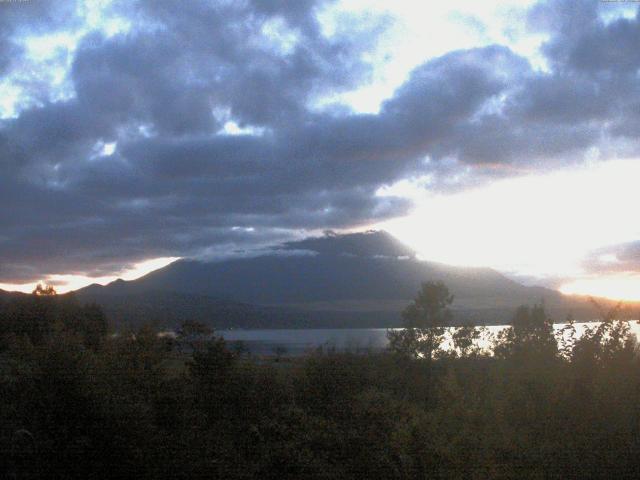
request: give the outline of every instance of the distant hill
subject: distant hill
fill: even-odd
[[[415,295],[423,281],[442,280],[455,295],[454,310],[456,322],[505,323],[519,305],[543,302],[555,319],[562,320],[571,312],[578,319],[594,319],[594,310],[585,299],[565,296],[551,289],[523,286],[488,268],[462,268],[418,260],[414,252],[383,230],[341,235],[333,234],[282,244],[268,254],[252,258],[241,258],[212,262],[181,260],[133,281],[118,280],[106,286],[92,285],[76,292],[80,299],[100,303],[118,323],[138,323],[144,320],[155,320],[164,326],[172,326],[184,319],[197,319],[219,327],[307,327],[311,326],[344,327],[394,326],[400,324],[400,312]]]
[[[6,301],[12,298],[13,298],[25,295],[25,294],[18,292],[13,292],[2,290],[0,288],[0,301]]]

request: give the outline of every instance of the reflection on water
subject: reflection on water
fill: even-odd
[[[324,349],[342,351],[373,351],[385,349],[388,342],[386,336],[387,329],[381,328],[370,328],[368,329],[267,329],[245,330],[220,330],[215,332],[232,344],[239,342],[252,354],[263,355],[279,355],[296,356],[311,352],[320,347]],[[476,344],[483,349],[489,348],[495,335],[509,326],[488,326],[482,338]],[[586,328],[596,326],[599,322],[588,322],[586,323],[575,323],[576,337],[580,336]],[[637,321],[630,321],[630,329],[633,334],[640,336],[640,326]],[[554,327],[557,333],[566,325],[557,323]],[[450,343],[445,341],[444,347],[449,348]]]

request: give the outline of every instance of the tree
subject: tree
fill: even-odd
[[[38,296],[49,296],[56,295],[57,293],[52,285],[48,285],[44,286],[42,284],[38,283],[36,287],[33,291],[32,294]]]
[[[453,330],[451,338],[454,349],[453,354],[462,357],[466,357],[479,355],[483,352],[479,342],[487,332],[486,327],[477,327],[470,325],[464,325]]]
[[[82,306],[80,313],[82,317],[82,321],[78,327],[78,331],[82,335],[85,345],[96,350],[105,338],[108,332],[108,320],[101,307],[95,303]]]
[[[200,348],[206,341],[210,339],[213,334],[213,330],[208,326],[200,322],[191,320],[187,320],[182,323],[176,332],[179,348],[182,352],[182,346],[187,345],[190,349],[193,352]]]
[[[631,312],[626,309],[624,302],[619,302],[608,309],[591,297],[590,301],[599,313],[599,321],[596,326],[586,328],[581,336],[575,343],[573,354],[573,360],[583,361],[590,356],[592,360],[603,361],[614,357],[623,352],[633,353],[635,341],[630,329],[629,322],[623,319],[629,317]]]
[[[403,311],[402,315],[404,322],[403,329],[397,330],[388,330],[387,334],[390,344],[390,348],[393,352],[418,358],[424,358],[430,361],[438,351],[446,333],[446,328],[451,322],[451,313],[448,307],[453,303],[453,297],[443,282],[425,282],[422,286],[415,300]]]
[[[545,311],[544,305],[540,304],[532,307],[525,305],[518,307],[512,320],[510,328],[505,329],[498,334],[494,348],[495,355],[503,358],[516,356],[521,360],[533,356],[550,359],[558,357],[558,343],[554,332],[553,321]]]

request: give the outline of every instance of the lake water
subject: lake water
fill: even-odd
[[[215,332],[230,343],[241,342],[245,348],[253,354],[262,355],[271,355],[280,354],[288,356],[297,356],[312,352],[320,347],[324,349],[334,349],[338,351],[374,351],[384,349],[388,343],[386,335],[387,329],[381,328],[371,328],[367,329],[265,329],[245,330],[241,329],[227,330],[219,330]],[[484,348],[490,346],[491,337],[508,326],[503,326],[487,326],[488,337],[483,338],[477,343]],[[587,323],[575,323],[576,332],[579,336],[586,327],[597,325],[596,321]],[[637,321],[630,321],[631,332],[640,338],[640,326]],[[553,327],[559,332],[566,324],[557,324]]]

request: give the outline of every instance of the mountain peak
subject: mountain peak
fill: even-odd
[[[140,311],[149,312],[146,316],[170,319],[174,322],[191,316],[215,323],[213,310],[219,318],[227,315],[216,301],[221,299],[236,304],[249,304],[263,308],[291,309],[289,315],[279,310],[275,313],[289,319],[296,317],[298,326],[311,319],[318,325],[362,326],[364,321],[377,326],[397,326],[401,310],[412,299],[422,283],[428,281],[444,281],[456,298],[454,306],[458,314],[486,322],[506,321],[518,305],[534,303],[543,299],[553,315],[563,319],[571,308],[576,318],[584,318],[584,304],[566,299],[556,292],[525,287],[490,269],[469,269],[417,260],[415,252],[384,231],[369,231],[357,233],[339,234],[328,232],[324,235],[286,243],[273,250],[271,254],[245,258],[231,258],[214,262],[187,260],[178,261],[132,281],[119,280],[99,289],[86,289],[78,294],[86,300],[99,301],[126,322]],[[289,255],[296,251],[314,252],[314,255]],[[236,326],[256,325],[242,319]],[[279,325],[284,324],[271,315],[271,319]]]
[[[316,237],[311,237],[298,241],[287,242],[279,248],[283,250],[307,250],[317,254],[337,256],[342,255],[364,257],[406,257],[415,258],[416,252],[402,243],[384,230],[370,230],[364,232],[337,234],[332,231],[325,232],[324,236]]]

